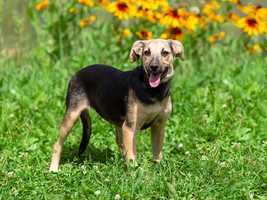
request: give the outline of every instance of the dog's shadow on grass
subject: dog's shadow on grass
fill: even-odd
[[[73,162],[78,163],[76,164],[82,163],[86,160],[88,160],[93,163],[98,163],[98,162],[102,163],[106,163],[109,160],[115,157],[114,152],[114,151],[109,148],[107,148],[103,150],[97,148],[92,145],[88,145],[85,152],[83,154],[79,155],[78,150],[79,150],[79,146],[77,145],[70,145],[72,146],[67,145],[65,146],[64,147],[64,151],[62,151],[61,158],[60,162],[63,164],[71,162]]]

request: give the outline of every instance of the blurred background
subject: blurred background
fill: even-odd
[[[244,33],[244,49],[251,52],[254,45],[259,45],[263,51],[266,51],[266,40],[263,36],[266,32],[266,6],[267,2],[262,0],[244,1],[227,0],[223,1],[205,0],[180,1],[168,0],[170,1],[160,0],[151,1],[143,0],[114,1],[100,0],[72,0],[74,1],[62,0],[58,1],[0,0],[0,22],[1,26],[0,35],[0,47],[2,56],[16,56],[19,50],[24,53],[39,45],[44,45],[48,54],[55,59],[60,58],[60,51],[66,55],[71,53],[71,46],[70,41],[79,40],[84,37],[88,37],[93,32],[101,32],[91,36],[93,42],[95,37],[109,38],[107,42],[119,46],[133,40],[140,39],[159,38],[171,38],[179,40],[186,40],[186,38],[202,40],[213,43],[219,39],[231,35],[231,39],[238,38]],[[242,26],[242,19],[249,16],[252,20],[256,19],[257,26],[244,21]],[[251,24],[251,31],[248,30]]]

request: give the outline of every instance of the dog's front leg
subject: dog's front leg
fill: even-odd
[[[164,100],[163,103],[163,109],[151,127],[151,140],[152,150],[153,156],[157,159],[161,160],[162,158],[162,148],[164,136],[164,131],[165,125],[170,115],[172,109],[171,98],[170,96]]]
[[[151,127],[151,140],[152,150],[153,156],[157,159],[161,160],[162,158],[162,148],[164,136],[164,130],[165,122],[163,122],[159,120],[159,121],[154,122],[154,123]]]
[[[122,127],[123,139],[123,155],[125,156],[127,164],[127,167],[130,163],[131,165],[131,159],[133,162],[134,166],[137,166],[137,162],[136,147],[136,141],[138,130],[137,130],[135,125],[129,126],[125,121]]]

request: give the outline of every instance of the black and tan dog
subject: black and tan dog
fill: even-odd
[[[60,156],[64,142],[72,128],[75,124],[80,116],[83,124],[83,135],[79,150],[79,154],[84,152],[89,141],[91,133],[91,119],[87,109],[88,108],[96,109],[97,113],[109,122],[114,125],[116,132],[116,141],[126,159],[128,165],[132,159],[137,166],[136,157],[136,138],[139,130],[151,127],[151,137],[152,151],[155,158],[162,159],[162,147],[164,135],[164,126],[172,110],[170,87],[171,80],[173,76],[173,61],[174,57],[180,57],[183,61],[184,57],[184,51],[183,46],[180,42],[173,40],[154,39],[150,40],[136,41],[133,45],[130,54],[130,61],[135,62],[141,57],[141,65],[133,70],[124,72],[110,66],[100,65],[94,65],[86,67],[75,74],[71,80],[68,87],[66,103],[66,112],[61,127],[59,138],[54,147],[50,167],[50,171],[58,171]]]

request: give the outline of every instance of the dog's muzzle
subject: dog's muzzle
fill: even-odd
[[[149,68],[148,72],[149,78],[149,83],[152,88],[156,88],[160,83],[162,79],[166,76],[168,69],[168,67],[166,67],[163,71],[162,68],[157,65],[151,65]]]

